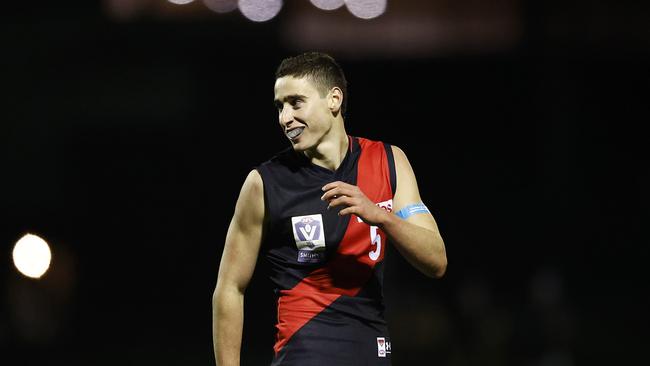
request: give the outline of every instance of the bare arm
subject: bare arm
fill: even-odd
[[[264,217],[264,204],[262,179],[257,171],[253,170],[248,175],[242,187],[227,234],[220,264],[217,282],[213,297],[213,343],[216,362],[217,366],[238,366],[240,362],[240,355],[243,325],[244,293],[254,271],[261,243]]]
[[[391,239],[393,244],[409,263],[427,276],[438,278],[442,277],[446,271],[447,261],[444,243],[440,234],[435,220],[430,213],[421,213],[410,216],[404,220],[396,215],[378,207],[363,194],[358,187],[341,182],[333,182],[322,187],[325,192],[323,197],[332,207],[342,205],[346,207],[340,211],[340,215],[353,214],[358,216],[368,224],[380,227]],[[421,202],[417,181],[412,168],[402,149],[392,146],[395,161],[397,177],[397,188],[393,201],[393,210],[397,211],[408,205]]]
[[[402,219],[395,215],[386,215],[379,225],[390,237],[395,246],[410,264],[428,276],[439,278],[443,276],[446,270],[447,260],[445,246],[436,222],[431,213],[419,213]],[[421,202],[417,181],[412,168],[404,152],[396,146],[392,146],[397,176],[397,189],[393,202],[393,208],[396,212],[408,205]]]

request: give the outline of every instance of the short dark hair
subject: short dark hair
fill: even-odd
[[[276,79],[286,76],[290,76],[298,78],[308,77],[313,81],[321,96],[326,95],[329,90],[334,87],[340,88],[343,93],[343,99],[341,109],[343,115],[345,115],[347,100],[347,82],[343,70],[334,58],[326,53],[313,51],[307,52],[291,57],[286,58],[281,62],[276,71]]]

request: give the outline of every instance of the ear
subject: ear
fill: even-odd
[[[335,114],[339,113],[342,105],[343,99],[343,93],[341,89],[337,87],[334,87],[329,91],[328,96],[328,105],[331,111]]]

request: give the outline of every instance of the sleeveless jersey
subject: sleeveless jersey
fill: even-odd
[[[392,200],[396,186],[396,176],[391,146],[382,142],[349,136],[349,148],[339,168],[335,172],[313,164],[291,147],[256,167],[263,180],[267,220],[262,252],[269,265],[270,277],[277,299],[277,333],[272,366],[281,365],[319,366],[326,365],[349,366],[370,365],[390,365],[391,346],[385,318],[382,288],[383,278],[383,261],[387,242],[385,232],[365,223],[355,215],[338,216],[341,207],[327,209],[328,204],[320,199],[323,185],[337,180],[358,186],[369,199],[384,209],[392,211]]]

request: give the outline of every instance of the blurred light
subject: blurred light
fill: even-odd
[[[253,21],[262,22],[269,20],[276,16],[279,12],[283,5],[282,0],[239,0],[238,5],[240,10],[244,16]]]
[[[338,8],[345,4],[345,0],[310,0],[312,4],[320,9],[325,10],[333,10]]]
[[[521,42],[523,25],[517,2],[509,0],[503,2],[479,2],[471,6],[449,7],[446,2],[434,1],[394,1],[387,3],[385,11],[379,18],[368,20],[358,18],[350,14],[349,9],[344,11],[319,11],[311,3],[303,2],[307,11],[286,11],[279,28],[280,42],[288,49],[297,52],[307,49],[325,49],[335,53],[341,58],[360,60],[371,58],[409,59],[434,57],[462,53],[480,53],[511,49]],[[349,0],[346,7],[353,7],[353,3]]]
[[[168,0],[169,2],[174,4],[181,5],[187,4],[195,0]]]
[[[387,5],[387,0],[345,0],[346,5],[349,11],[354,15],[360,18],[369,19],[377,17],[384,13]]]
[[[237,8],[237,0],[203,0],[204,5],[208,8],[218,13],[225,13],[233,11]]]
[[[139,14],[144,8],[142,1],[124,0],[105,0],[104,5],[111,16],[119,20],[128,20],[133,18]]]
[[[15,245],[13,252],[13,256],[14,264],[19,271],[26,276],[33,278],[40,278],[49,268],[51,260],[51,252],[47,243],[41,238],[35,235],[29,234],[25,234]]]

